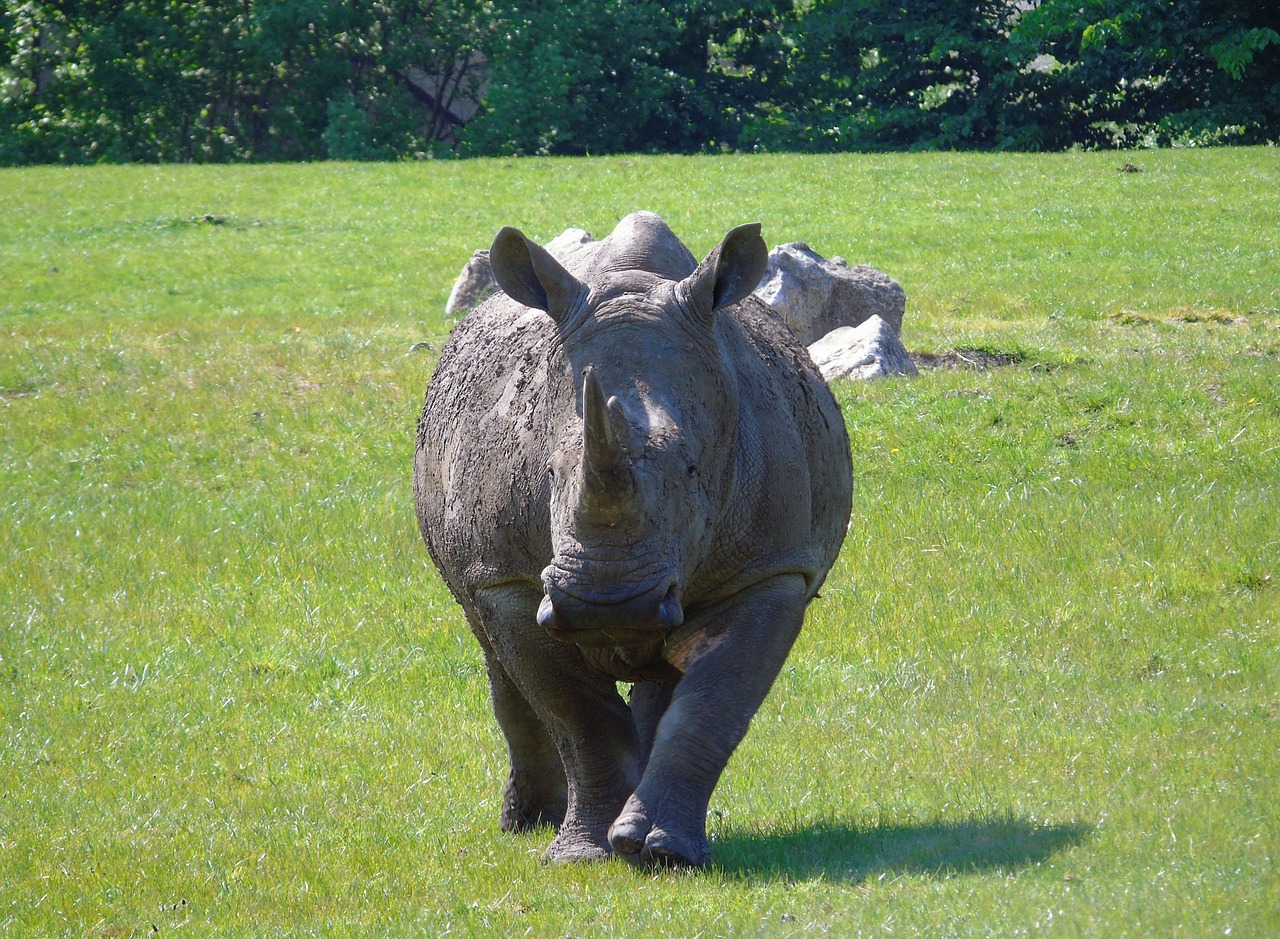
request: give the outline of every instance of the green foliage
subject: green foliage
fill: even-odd
[[[365,95],[359,98],[354,92],[344,92],[329,101],[327,109],[327,122],[322,135],[326,154],[330,159],[368,161],[394,159],[407,153],[422,152],[431,146],[415,132],[413,124],[414,103],[409,94],[399,87],[393,86],[378,96]]]
[[[789,125],[780,142],[796,137],[807,148],[821,150],[953,149],[991,146],[1013,115],[1004,113],[1011,69],[1000,35],[1008,30],[1013,11],[1005,2],[987,2],[963,6],[942,0],[912,5],[909,14],[898,4],[877,0],[824,0],[793,9],[787,67],[781,70],[782,101]],[[768,132],[752,140],[754,127],[747,127],[746,141],[769,149],[773,144]]]
[[[491,21],[487,57],[493,67],[483,115],[464,131],[466,152],[486,154],[574,154],[631,152],[694,152],[716,138],[714,105],[706,96],[707,42],[690,42],[690,36],[704,36],[695,21],[698,13],[694,3],[660,3],[655,0],[570,0],[532,0],[503,5]]]
[[[6,41],[0,63],[0,163],[63,162],[290,160],[330,157],[367,159],[406,156],[431,149],[433,140],[450,138],[450,103],[460,93],[473,93],[477,79],[472,58],[479,1],[447,4],[404,2],[355,5],[328,0],[256,0],[238,5],[172,0],[128,0],[124,3],[62,4],[5,0],[2,15]]]
[[[908,6],[887,0],[565,0],[341,3],[336,0],[251,0],[235,5],[195,0],[135,0],[65,4],[44,0],[0,0],[0,163],[342,159],[374,160],[443,155],[698,152],[723,149],[840,151],[966,149],[1041,150],[1274,141],[1280,121],[1280,18],[1267,0],[1043,0],[1036,2],[925,0]]]
[[[1128,146],[1221,142],[1262,142],[1275,137],[1280,114],[1280,37],[1275,6],[1262,0],[1240,3],[1217,0],[1090,0],[1086,3],[1049,2],[1027,12],[1011,36],[1014,49],[1027,64],[1037,55],[1048,55],[1054,66],[1046,73],[1042,93],[1063,103],[1055,145]]]
[[[1241,26],[1229,35],[1210,46],[1208,52],[1220,67],[1235,80],[1241,80],[1258,53],[1262,52],[1270,45],[1280,42],[1280,34],[1275,29]]]
[[[941,0],[904,6],[884,0],[817,0],[813,3],[788,5],[768,38],[740,40],[730,47],[749,68],[739,91],[745,97],[742,145],[763,149],[860,150],[903,149],[1061,149],[1076,145],[1104,147],[1223,141],[1258,142],[1274,138],[1280,115],[1280,58],[1275,47],[1277,18],[1268,5],[1158,0],[1046,0],[1025,10],[1000,0],[961,4]]]

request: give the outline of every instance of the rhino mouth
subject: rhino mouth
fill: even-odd
[[[543,573],[545,593],[538,610],[537,621],[553,638],[585,647],[610,647],[643,645],[661,641],[669,632],[682,624],[684,616],[679,597],[679,588],[674,578],[664,578],[637,591],[592,590],[567,578],[553,566]]]

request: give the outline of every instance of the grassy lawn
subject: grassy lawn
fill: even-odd
[[[1274,148],[1117,154],[646,158],[343,165],[0,170],[0,732],[0,936],[615,936],[1280,935],[1280,157]],[[797,239],[895,275],[908,293],[904,340],[913,352],[977,349],[1015,358],[1013,366],[836,386],[853,441],[855,498],[851,533],[798,646],[712,800],[713,870],[697,875],[646,875],[618,863],[563,869],[538,863],[550,833],[511,838],[496,831],[505,752],[489,708],[479,648],[429,563],[412,514],[410,463],[420,397],[449,329],[442,306],[461,263],[506,223],[545,241],[572,225],[600,235],[637,208],[659,211],[700,256],[736,223],[759,220],[770,245]]]

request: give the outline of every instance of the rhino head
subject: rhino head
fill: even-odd
[[[628,217],[589,257],[578,257],[577,275],[515,228],[505,228],[497,234],[490,255],[497,282],[510,297],[553,318],[571,384],[553,391],[545,444],[549,459],[552,560],[542,573],[544,594],[536,619],[553,637],[587,647],[630,647],[654,644],[683,623],[686,591],[703,570],[716,524],[732,510],[737,448],[738,395],[736,379],[717,338],[716,313],[749,295],[766,271],[767,251],[757,223],[736,228],[699,265],[659,218],[641,215]]]

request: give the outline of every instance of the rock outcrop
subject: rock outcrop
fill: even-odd
[[[859,380],[869,380],[896,374],[917,375],[918,371],[898,336],[880,316],[874,314],[857,327],[839,327],[809,346],[810,355],[827,382],[837,378]]]
[[[452,317],[460,317],[477,307],[485,300],[497,292],[499,288],[491,268],[488,249],[481,249],[476,251],[464,266],[452,289],[445,306],[445,315]]]
[[[768,271],[754,293],[780,316],[794,335],[804,344],[827,381],[837,378],[868,380],[893,374],[919,374],[900,340],[906,293],[897,282],[884,273],[867,266],[849,266],[842,257],[826,259],[800,241],[775,247],[769,254]],[[500,290],[490,264],[489,251],[481,249],[468,260],[453,287],[446,306],[446,315],[459,318]],[[585,247],[598,244],[587,231],[571,227],[545,245],[549,253],[566,264]]]
[[[905,304],[905,292],[900,284],[882,272],[867,266],[851,266],[841,257],[826,259],[801,241],[778,246],[770,252],[768,272],[754,294],[775,309],[802,343],[812,344],[833,330],[860,325],[874,315],[880,317],[895,335],[900,335]]]

